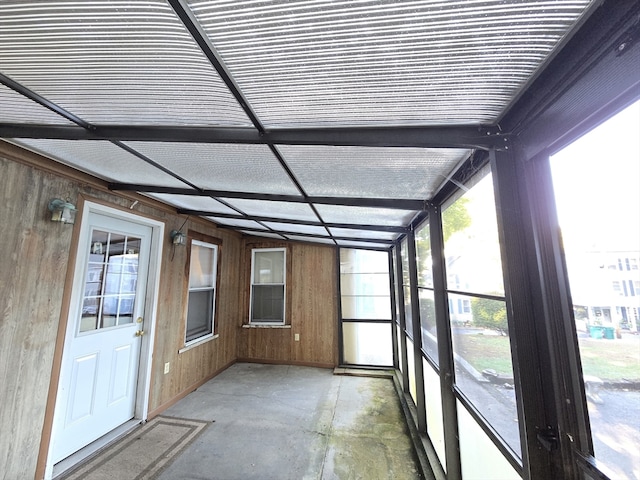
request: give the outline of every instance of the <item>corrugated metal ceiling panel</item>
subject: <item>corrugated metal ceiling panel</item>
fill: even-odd
[[[0,104],[2,107],[0,121],[8,123],[40,124],[49,124],[72,125],[72,123],[61,116],[40,105],[0,83]]]
[[[153,193],[148,193],[147,196],[154,198],[162,202],[173,206],[180,209],[195,210],[219,213],[224,214],[237,214],[236,211],[224,205],[215,199],[207,197],[184,195]]]
[[[158,186],[176,188],[187,188],[184,183],[154,167],[123,149],[107,141],[84,141],[37,139],[15,139],[10,141],[36,152],[104,180],[114,182],[124,182],[143,184],[152,184]]]
[[[340,223],[363,224],[385,226],[403,226],[408,224],[418,212],[412,211],[391,209],[364,207],[355,207],[328,205],[316,205],[316,208],[324,221],[330,223]]]
[[[309,205],[304,203],[291,203],[276,201],[237,199],[222,198],[225,202],[240,210],[247,215],[279,218],[316,222],[319,220]]]
[[[137,2],[116,0],[96,2],[80,1],[39,1],[5,0],[0,3],[0,62],[1,72],[91,123],[106,124],[195,125],[247,125],[251,123],[207,59],[168,4],[162,0],[148,0]]]
[[[362,0],[272,1],[187,0],[190,6],[258,116],[267,127],[373,125],[491,124],[496,121],[589,6],[590,0],[523,1],[485,0],[426,0],[414,1]]]
[[[322,236],[329,236],[328,232],[324,227],[309,225],[287,224],[283,223],[265,222],[268,227],[276,231],[284,232],[308,234]]]
[[[453,167],[470,156],[471,150],[455,149],[436,149],[381,147],[303,146],[282,145],[278,147],[307,194],[321,196],[356,197],[412,199],[428,199],[443,182]]]
[[[133,148],[201,188],[228,191],[299,195],[299,191],[288,176],[267,145],[217,144],[195,144],[160,142],[126,142]]]

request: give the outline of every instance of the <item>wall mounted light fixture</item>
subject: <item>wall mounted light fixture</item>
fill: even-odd
[[[170,236],[173,245],[185,245],[186,243],[186,236],[183,232],[175,230],[170,231]]]
[[[51,221],[64,223],[69,224],[74,224],[77,210],[74,204],[70,202],[58,198],[49,200],[48,209],[51,213]]]

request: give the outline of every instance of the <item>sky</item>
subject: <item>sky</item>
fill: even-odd
[[[640,101],[637,101],[552,157],[551,164],[556,200],[565,249],[569,251],[640,251]]]

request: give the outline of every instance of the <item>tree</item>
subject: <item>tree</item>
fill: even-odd
[[[461,197],[444,211],[442,215],[443,233],[444,243],[455,233],[463,230],[471,225],[471,218],[467,210],[466,205],[469,200],[465,197]],[[430,276],[431,266],[431,249],[430,228],[421,228],[415,234],[418,266],[418,274],[420,278]]]
[[[471,225],[471,218],[467,210],[466,206],[469,201],[468,197],[461,197],[443,211],[442,215],[443,231],[443,237],[445,242],[455,233],[465,229]]]
[[[508,331],[506,305],[503,301],[493,300],[481,298],[474,298],[471,303],[474,325],[486,328],[496,330],[502,334],[508,336]]]

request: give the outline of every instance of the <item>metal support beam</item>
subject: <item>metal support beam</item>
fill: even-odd
[[[396,279],[396,273],[394,270],[394,260],[395,250],[391,249],[388,253],[390,300],[391,302],[391,337],[392,345],[393,365],[397,370],[399,367],[398,334],[396,326],[397,324],[397,313],[398,309],[395,285],[397,284]]]
[[[378,239],[354,237],[332,236],[313,234],[299,232],[287,231],[275,229],[268,230],[253,228],[245,228],[234,226],[218,225],[222,228],[227,228],[237,230],[242,230],[243,232],[260,233],[264,233],[268,232],[280,235],[300,237],[342,241],[346,241],[383,244],[391,246],[394,242],[393,240],[383,239]],[[344,248],[350,248],[349,246]]]
[[[429,203],[424,200],[377,198],[339,197],[288,195],[244,192],[204,189],[165,187],[148,185],[117,183],[111,183],[108,188],[113,191],[132,191],[148,193],[156,193],[195,196],[203,196],[221,198],[227,198],[274,201],[297,203],[361,207],[409,210],[424,210]]]
[[[523,477],[525,480],[532,479],[553,478],[557,475],[550,468],[550,457],[553,453],[541,448],[538,442],[538,433],[548,430],[549,422],[543,394],[545,382],[549,381],[542,378],[540,352],[537,330],[540,320],[535,315],[534,304],[545,301],[543,298],[533,298],[529,272],[530,265],[527,250],[528,245],[526,220],[521,207],[521,191],[519,187],[519,167],[517,159],[512,153],[490,151],[490,160],[496,205],[496,209],[503,273],[509,333],[511,340],[511,349],[520,436]]]
[[[583,133],[640,97],[640,3],[636,0],[594,1],[593,13],[538,77],[526,90],[518,102],[514,105],[500,122],[502,127],[516,136],[526,157],[531,158],[547,149],[557,150],[570,143]]]
[[[412,323],[413,345],[413,352],[407,352],[408,355],[414,355],[414,360],[416,391],[417,427],[420,432],[426,432],[426,411],[425,396],[424,377],[422,355],[422,334],[419,302],[417,268],[417,260],[414,231],[412,229],[407,235],[409,268],[411,299]]]
[[[395,249],[394,253],[396,256],[396,268],[395,272],[397,280],[396,283],[396,296],[399,308],[398,309],[399,314],[398,321],[400,332],[400,345],[399,360],[402,365],[402,381],[403,391],[408,394],[409,390],[408,361],[407,355],[406,328],[405,306],[403,283],[403,273],[401,256],[401,242],[398,242]]]
[[[33,91],[3,74],[0,72],[0,83],[35,102],[53,112],[61,116],[74,123],[79,127],[72,127],[79,131],[84,131],[86,134],[95,129],[95,126],[78,117],[65,109],[41,96]],[[32,138],[43,138],[41,137],[29,137]],[[3,137],[7,139],[11,137]]]
[[[558,435],[558,449],[550,453],[551,472],[560,472],[568,478],[581,478],[575,463],[581,454],[586,458],[594,455],[585,390],[568,276],[555,204],[550,161],[547,153],[542,155],[521,165],[524,172],[519,175],[520,181],[519,190],[523,195],[523,218],[531,218],[531,224],[525,233],[529,243],[529,260],[530,270],[535,273],[531,275],[532,296],[545,301],[534,301],[534,313],[537,320],[538,349],[540,353],[540,371],[549,372],[541,378],[547,424],[563,435]]]
[[[338,342],[338,365],[344,365],[344,345],[343,324],[342,301],[341,267],[340,256],[341,247],[335,247],[336,265],[336,271],[337,279],[336,277],[337,294],[338,324],[337,328]]]
[[[268,222],[300,225],[317,226],[322,227],[351,229],[360,230],[404,233],[408,231],[407,227],[395,226],[387,226],[360,224],[352,224],[332,223],[292,219],[272,217],[237,214],[231,214],[203,211],[184,209],[178,209],[178,214],[197,216],[211,217],[215,222],[215,218],[223,218],[245,220],[252,220],[258,222]]]
[[[512,144],[510,135],[502,133],[491,127],[465,126],[421,127],[359,127],[268,130],[263,132],[253,127],[191,127],[173,126],[107,125],[95,126],[92,131],[73,126],[0,123],[0,138],[40,138],[78,140],[103,140],[210,143],[285,145],[304,145],[388,147],[447,148],[480,149],[505,148]]]
[[[436,315],[439,373],[442,404],[444,434],[446,458],[446,469],[448,478],[455,479],[461,478],[461,464],[459,443],[457,405],[454,390],[455,369],[446,284],[446,278],[441,206],[431,206],[429,210],[429,222],[431,247],[433,267],[434,303]]]

